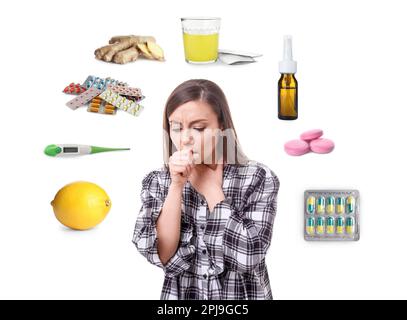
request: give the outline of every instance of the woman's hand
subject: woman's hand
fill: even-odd
[[[175,152],[169,159],[169,169],[171,177],[171,184],[161,212],[157,221],[158,251],[159,257],[163,265],[166,265],[171,258],[175,253],[178,247],[180,238],[181,214],[182,192],[185,184],[194,166],[193,153],[191,149],[184,150]]]
[[[182,187],[184,186],[188,179],[194,166],[193,153],[192,149],[185,149],[181,151],[176,151],[169,159],[169,169],[171,177],[171,183],[173,186]]]
[[[194,167],[190,173],[188,179],[192,185],[199,193],[203,195],[208,203],[208,206],[211,212],[216,205],[216,204],[220,202],[225,199],[222,187],[223,183],[223,165],[218,163],[214,169],[213,169],[207,165],[202,164]]]

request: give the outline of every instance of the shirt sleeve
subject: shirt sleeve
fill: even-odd
[[[270,245],[274,220],[276,212],[276,207],[277,195],[279,188],[279,179],[268,169],[261,168],[254,175],[252,182],[244,195],[243,204],[240,209],[235,208],[231,198],[227,198],[216,205],[212,213],[210,213],[207,227],[207,231],[210,235],[212,228],[218,229],[215,233],[222,237],[221,246],[223,252],[215,251],[214,261],[219,261],[223,260],[224,267],[232,271],[243,273],[251,272],[258,265],[262,262]]]
[[[158,254],[158,241],[156,225],[165,200],[165,196],[159,182],[158,172],[154,171],[147,176],[143,181],[141,195],[142,206],[139,215],[137,219],[133,237],[133,242],[141,254],[151,263],[163,269],[167,276],[175,276],[182,272],[190,268],[190,262],[195,252],[195,247],[191,243],[191,239],[193,235],[192,225],[182,220],[181,227],[181,231],[179,247],[173,257],[168,261],[166,265],[163,265]]]

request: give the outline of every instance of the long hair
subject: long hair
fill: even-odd
[[[170,131],[169,116],[180,106],[191,101],[203,101],[209,105],[217,116],[219,124],[222,129],[223,140],[221,144],[223,157],[226,163],[241,165],[248,163],[248,159],[243,152],[238,141],[234,125],[232,119],[228,103],[224,93],[218,85],[211,81],[202,79],[193,79],[184,82],[174,89],[170,95],[165,105],[163,121],[164,149],[164,164],[168,166],[169,157],[177,150],[170,137]]]

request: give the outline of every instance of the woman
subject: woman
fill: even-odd
[[[260,163],[248,161],[239,146],[225,95],[215,83],[207,80],[189,80],[178,86],[169,97],[164,110],[164,134],[168,133],[164,143],[166,158],[171,155],[162,170],[152,172],[145,177],[142,184],[142,207],[136,223],[133,241],[140,252],[152,263],[164,269],[165,277],[161,299],[272,299],[265,259],[266,252],[270,244],[274,219],[276,212],[276,200],[280,182],[272,171]]]

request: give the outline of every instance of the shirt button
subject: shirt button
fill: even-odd
[[[200,226],[201,230],[204,230],[205,229],[205,225],[203,224]]]
[[[207,252],[205,249],[204,250],[203,248],[202,252],[205,256]]]
[[[205,279],[207,279],[207,274],[204,274],[203,277]]]

